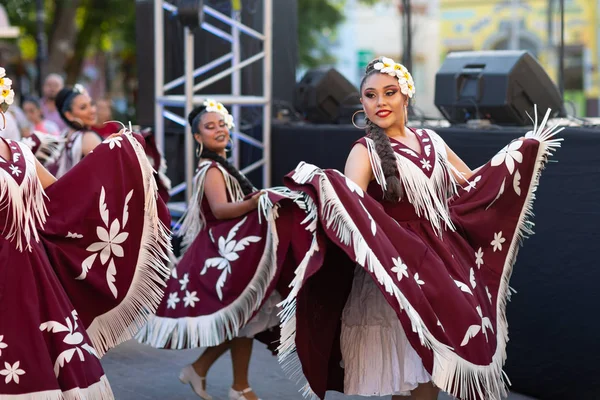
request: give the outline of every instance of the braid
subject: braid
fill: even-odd
[[[385,178],[387,187],[384,193],[384,200],[395,202],[399,201],[404,195],[404,191],[399,178],[399,173],[395,153],[388,137],[382,129],[370,120],[366,119],[367,123],[366,131],[368,136],[372,139],[375,145],[375,149],[381,161],[382,168]],[[373,67],[376,63],[380,62],[380,58],[372,60],[367,66],[365,73],[361,83],[361,92],[367,78],[372,75],[379,72]]]
[[[391,145],[389,138],[381,128],[369,120],[367,120],[367,133],[374,143],[376,151],[381,161],[381,165],[385,178],[387,187],[384,193],[384,199],[388,201],[397,202],[403,197],[403,189],[399,177],[399,171],[397,165],[395,153]]]
[[[214,152],[204,148],[199,158],[204,158],[212,160],[218,163],[232,176],[238,181],[243,192],[246,196],[256,191],[254,187],[250,181],[236,168],[224,158]]]

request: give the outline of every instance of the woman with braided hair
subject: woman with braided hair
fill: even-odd
[[[60,156],[56,162],[51,165],[47,165],[48,168],[58,179],[65,174],[102,142],[102,138],[98,134],[91,130],[91,127],[96,124],[97,114],[96,108],[91,98],[83,86],[77,84],[71,88],[67,87],[60,90],[56,97],[55,103],[60,116],[67,126],[67,129],[62,133],[62,137],[64,144]]]
[[[531,207],[540,174],[549,156],[559,145],[560,139],[551,139],[558,130],[545,128],[549,112],[544,120],[524,137],[511,143],[483,166],[473,171],[431,130],[407,127],[407,106],[415,91],[413,79],[405,67],[383,56],[372,61],[368,66],[360,87],[361,101],[366,118],[366,136],[357,141],[348,156],[344,174],[303,163],[286,176],[286,186],[311,197],[317,203],[319,224],[314,233],[318,247],[306,248],[307,260],[298,266],[290,294],[283,303],[279,358],[286,370],[295,371],[293,379],[307,379],[302,392],[323,399],[327,390],[336,390],[350,395],[377,396],[392,395],[392,399],[436,399],[440,389],[460,399],[499,399],[507,394],[502,369],[506,356],[507,326],[505,307],[509,292],[508,283],[520,241],[531,232]]]
[[[157,312],[138,336],[139,341],[157,348],[180,349],[208,347],[194,363],[183,368],[179,377],[182,383],[190,384],[194,392],[203,399],[212,399],[206,389],[206,377],[211,366],[226,351],[231,350],[234,381],[229,393],[230,400],[257,400],[248,382],[248,371],[253,341],[256,335],[279,325],[277,306],[281,296],[275,291],[290,240],[288,212],[278,210],[280,203],[290,198],[290,191],[283,188],[258,191],[243,174],[226,160],[226,149],[230,141],[230,130],[233,126],[233,118],[222,104],[207,99],[204,105],[194,110],[188,117],[197,146],[198,166],[194,180],[194,193],[178,233],[182,237],[183,255],[177,264],[168,283],[164,300]]]

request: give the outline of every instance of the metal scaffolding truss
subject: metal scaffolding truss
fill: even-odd
[[[194,67],[194,37],[190,28],[184,28],[184,75],[165,84],[164,41],[164,10],[177,15],[177,6],[163,0],[154,0],[155,52],[155,132],[157,144],[160,150],[164,152],[164,126],[165,118],[185,127],[185,181],[174,187],[170,194],[177,194],[185,189],[188,201],[192,194],[192,180],[195,168],[194,160],[195,143],[186,117],[194,107],[202,104],[207,96],[230,107],[236,127],[240,127],[241,106],[262,106],[262,117],[263,121],[262,138],[258,140],[241,132],[231,132],[233,140],[233,152],[232,157],[235,165],[239,168],[239,142],[243,141],[262,150],[262,159],[240,170],[245,174],[262,167],[263,183],[264,187],[269,187],[271,174],[270,155],[272,85],[272,0],[263,0],[263,29],[261,33],[241,23],[241,1],[233,0],[232,17],[228,16],[208,6],[203,5],[203,15],[213,17],[229,26],[229,33],[203,20],[201,28],[231,44],[231,52],[199,67]],[[241,69],[258,61],[262,62],[263,82],[262,95],[241,95]],[[263,43],[263,50],[243,60],[241,58],[240,38],[243,33]],[[220,80],[230,77],[232,92],[228,94],[196,94],[201,90]],[[230,67],[197,83],[195,79],[228,62]],[[184,95],[171,95],[167,93],[173,89],[184,84]],[[183,116],[169,111],[164,107],[182,107]]]

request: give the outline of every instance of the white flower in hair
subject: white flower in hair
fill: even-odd
[[[374,70],[378,70],[382,73],[386,73],[392,76],[396,75],[395,74],[394,67],[396,63],[391,59],[386,57],[382,57],[379,62],[374,65]]]
[[[374,69],[387,74],[398,78],[398,82],[402,93],[410,98],[412,98],[415,92],[414,82],[412,77],[408,69],[401,64],[397,63],[391,59],[386,57],[382,57],[380,61],[374,65]]]
[[[15,94],[13,90],[11,89],[6,88],[2,88],[0,92],[0,104],[2,104],[6,103],[6,105],[10,105],[13,103]]]
[[[206,99],[203,104],[206,108],[206,111],[209,112],[219,112],[218,108],[217,103],[216,101],[210,99]]]
[[[0,89],[5,89],[10,90],[12,85],[12,80],[6,77],[6,72],[4,68],[0,67]]]
[[[0,67],[0,78],[2,78],[6,76],[6,72],[4,68],[2,67]]]
[[[230,130],[234,128],[235,126],[233,116],[229,114],[225,114],[227,115],[224,115],[224,121],[227,126]]]

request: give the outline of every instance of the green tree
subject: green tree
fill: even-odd
[[[334,40],[337,28],[344,20],[344,10],[347,0],[298,0],[298,31],[299,61],[300,65],[309,68],[334,62],[334,57],[328,53],[328,44]],[[361,4],[372,5],[392,1],[390,0],[358,0]]]

